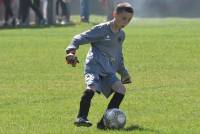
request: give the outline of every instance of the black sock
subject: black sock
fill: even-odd
[[[91,100],[92,99],[94,95],[94,91],[90,90],[85,90],[81,98],[80,105],[80,107],[79,112],[77,117],[81,117],[85,119],[87,119],[88,114],[90,106]]]
[[[110,103],[108,105],[107,110],[110,109],[115,108],[119,108],[120,105],[124,97],[124,94],[119,93],[115,92],[115,93],[110,101]],[[103,116],[100,121],[102,124],[103,122]]]
[[[108,105],[107,109],[118,108],[119,108],[120,105],[124,97],[124,94],[119,93],[115,92],[115,93],[110,101],[110,103]]]

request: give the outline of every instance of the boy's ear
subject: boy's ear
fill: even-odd
[[[113,17],[116,17],[117,15],[117,13],[115,11],[112,13]]]

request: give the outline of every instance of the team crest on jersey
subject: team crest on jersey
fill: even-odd
[[[106,35],[105,40],[111,40],[110,36],[108,35]]]

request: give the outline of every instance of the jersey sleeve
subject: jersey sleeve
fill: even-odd
[[[124,76],[128,75],[128,70],[125,68],[123,55],[121,52],[121,58],[119,66],[117,72],[119,74],[122,76]]]
[[[124,58],[123,54],[122,49],[121,47],[120,57],[120,61],[119,66],[117,72],[119,74],[122,76],[128,75],[128,71],[125,67],[124,62]],[[124,42],[125,38],[125,33],[123,32],[122,42]]]
[[[94,27],[90,30],[84,32],[75,36],[74,37],[70,44],[66,49],[66,51],[69,50],[74,49],[78,49],[80,45],[91,43],[99,40],[102,38],[105,32],[102,31],[104,31],[102,27],[103,26],[96,26]]]

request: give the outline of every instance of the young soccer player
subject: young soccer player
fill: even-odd
[[[85,66],[85,77],[86,89],[83,93],[80,103],[80,107],[78,115],[76,121],[73,123],[77,126],[84,126],[88,127],[92,125],[92,124],[87,118],[90,106],[91,100],[96,92],[98,93],[102,93],[108,98],[114,91],[114,94],[109,103],[107,109],[115,108],[119,108],[120,104],[124,97],[126,90],[124,84],[131,83],[131,79],[129,74],[127,70],[124,65],[122,50],[122,45],[125,38],[125,34],[122,29],[130,22],[133,16],[134,11],[132,6],[128,3],[119,3],[116,7],[113,13],[114,19],[108,22],[97,25],[92,28],[92,29],[75,36],[72,41],[70,45],[66,49],[66,59],[67,63],[75,67],[78,62],[78,60],[75,54],[80,45],[84,44],[91,43],[91,47],[87,55]],[[105,128],[102,118],[97,124],[97,128],[103,129]],[[117,79],[116,73],[119,73],[121,76],[121,80]]]

